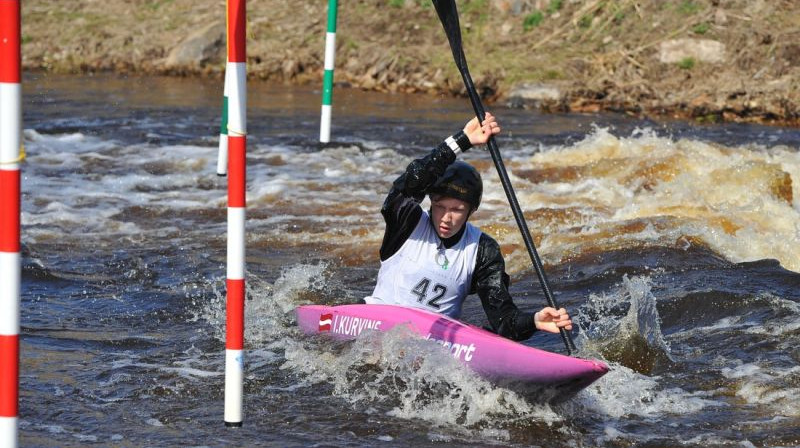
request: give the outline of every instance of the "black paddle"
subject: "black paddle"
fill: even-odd
[[[432,0],[448,39],[457,66],[461,74],[474,110],[481,123],[485,118],[485,111],[469,73],[462,45],[459,20],[455,0]],[[550,289],[540,258],[533,242],[524,217],[507,173],[494,137],[489,137],[488,147],[514,215],[548,303],[551,308],[559,309]],[[560,328],[560,334],[570,356],[575,350],[575,346],[570,335],[564,328]]]

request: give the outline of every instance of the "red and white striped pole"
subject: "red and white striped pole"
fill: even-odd
[[[227,5],[228,23],[227,27],[228,45],[228,61],[226,67],[226,76],[230,76],[229,92],[228,139],[228,212],[227,270],[225,391],[225,407],[224,418],[226,426],[242,426],[244,366],[243,352],[244,334],[245,266],[246,147],[246,0],[228,0]]]
[[[20,163],[22,159],[21,132],[22,112],[21,99],[20,0],[0,0],[0,367],[0,443],[1,447],[18,447],[18,411],[20,303],[21,266],[20,247]]]

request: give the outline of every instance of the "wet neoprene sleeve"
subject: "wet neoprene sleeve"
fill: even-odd
[[[420,205],[428,190],[445,171],[447,167],[455,161],[456,155],[446,142],[442,142],[427,155],[411,162],[404,173],[395,180],[381,210],[386,223],[386,229],[380,251],[380,257],[383,262],[399,250],[414,230],[422,214],[422,209]],[[495,333],[513,340],[526,340],[536,331],[533,322],[533,313],[520,311],[515,305],[508,290],[509,279],[505,271],[504,260],[498,243],[491,237],[485,233],[480,236],[470,293],[477,293],[480,298],[491,328]],[[464,231],[464,227],[455,235],[441,242],[448,248],[459,241]],[[466,135],[461,132],[452,137],[461,144]]]
[[[530,338],[536,330],[534,323],[534,313],[520,311],[516,306],[508,290],[509,278],[505,271],[505,263],[498,243],[490,236],[484,233],[480,237],[470,293],[477,293],[480,298],[491,327],[492,331],[507,338],[518,341]]]

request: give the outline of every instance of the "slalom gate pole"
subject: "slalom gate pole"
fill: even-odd
[[[1,447],[18,447],[19,385],[19,345],[21,276],[20,233],[20,198],[21,188],[20,163],[24,157],[21,135],[22,110],[21,99],[21,17],[19,0],[1,0],[0,5],[0,367],[0,443]]]
[[[328,9],[328,13],[327,30],[325,44],[324,69],[322,100],[320,130],[320,142],[327,143],[330,141],[330,136],[332,113],[332,102],[335,56],[336,25],[337,19],[337,0],[329,0]]]
[[[228,20],[227,34],[228,38],[228,61],[226,67],[226,76],[230,76],[228,136],[228,188],[227,233],[226,330],[225,381],[225,407],[224,418],[226,426],[237,427],[242,426],[244,366],[243,352],[244,334],[245,275],[245,218],[246,196],[246,45],[246,0],[227,0]]]
[[[223,101],[221,119],[218,156],[217,171],[217,176],[223,176],[227,175],[228,154],[228,106],[229,84],[229,72],[226,68],[224,79],[223,96]]]

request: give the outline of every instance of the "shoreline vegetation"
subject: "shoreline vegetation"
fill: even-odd
[[[786,126],[800,126],[800,1],[781,0],[458,0],[464,48],[477,89],[488,102],[552,112],[617,112],[639,117],[690,119],[697,122],[744,122]],[[22,68],[57,73],[113,72],[123,74],[223,77],[225,65],[225,2],[178,0],[27,0],[22,3]],[[366,90],[462,96],[466,94],[444,33],[429,0],[357,0],[338,4],[335,85]],[[248,0],[247,68],[250,79],[321,86],[327,13],[327,1]]]

